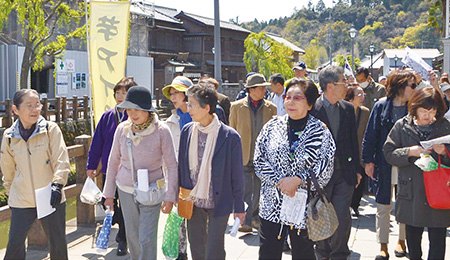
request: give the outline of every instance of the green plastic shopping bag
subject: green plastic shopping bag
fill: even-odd
[[[170,213],[166,222],[163,235],[162,250],[167,259],[174,259],[178,258],[179,240],[179,230],[183,220],[183,218],[176,213],[173,209]]]

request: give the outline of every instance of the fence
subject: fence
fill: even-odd
[[[58,124],[65,121],[70,118],[77,122],[80,119],[88,119],[90,114],[89,103],[89,97],[86,95],[81,98],[74,96],[70,98],[65,97],[47,98],[43,98],[41,102],[43,105],[41,112],[41,114],[45,119],[49,120],[54,121]],[[4,106],[6,110],[0,111],[0,117],[2,117],[2,126],[7,127],[11,126],[14,118],[12,111],[12,101],[8,99],[0,103],[0,106]],[[54,117],[53,119],[50,117]]]
[[[73,197],[77,197],[76,205],[77,209],[77,224],[95,223],[94,206],[88,205],[81,202],[79,198],[79,195],[86,179],[86,167],[88,151],[91,141],[91,137],[87,135],[83,135],[76,138],[76,145],[68,147],[69,158],[75,162],[76,168],[76,183],[65,187],[64,191],[67,199]],[[39,221],[35,221],[28,234],[28,245],[37,245],[42,246],[47,244],[47,239],[45,233],[42,228]],[[9,206],[4,206],[0,208],[0,223],[10,219],[11,215]],[[99,179],[101,180],[101,175]]]

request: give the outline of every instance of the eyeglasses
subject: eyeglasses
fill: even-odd
[[[410,84],[406,85],[412,88],[410,89],[415,89],[417,86],[417,84],[415,83]]]
[[[334,82],[335,85],[343,84],[345,87],[348,87],[347,82],[346,84],[346,80],[345,82]]]
[[[284,96],[285,101],[289,101],[293,100],[295,102],[299,102],[306,99],[306,97],[301,95],[297,95],[291,96],[285,95],[287,96]]]
[[[359,97],[366,96],[366,93],[358,93],[359,94],[355,95]]]
[[[30,111],[35,110],[39,110],[41,109],[43,105],[40,103],[38,103],[34,105],[30,104],[25,104],[20,107],[23,107]]]

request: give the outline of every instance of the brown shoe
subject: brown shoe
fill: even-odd
[[[240,232],[248,233],[253,231],[252,227],[248,225],[243,225],[237,230]]]

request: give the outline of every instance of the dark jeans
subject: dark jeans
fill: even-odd
[[[11,218],[9,235],[9,239],[4,260],[5,259],[25,259],[26,254],[25,241],[29,230],[34,222],[37,218],[36,208],[15,208],[11,207]],[[50,256],[51,259],[68,259],[67,250],[67,246],[65,230],[66,203],[62,203],[56,207],[56,211],[40,220],[43,228],[47,236],[49,246]]]
[[[261,223],[260,228],[260,238],[259,259],[281,259],[284,239],[283,239],[288,232],[290,238],[292,251],[292,259],[315,259],[314,250],[313,246],[314,244],[307,236],[307,232],[303,229],[299,234],[297,229],[293,229],[291,230],[289,226],[281,226],[281,224],[275,223],[262,219],[260,219]],[[282,227],[281,239],[278,239],[279,234]]]
[[[216,259],[225,259],[224,239],[229,215],[217,217],[213,217],[214,209],[205,209],[194,206],[192,218],[187,221],[188,238],[189,240],[192,257],[193,260]]]
[[[316,251],[316,255],[318,259],[346,259],[350,255],[350,251],[348,247],[348,242],[351,229],[351,217],[349,207],[350,207],[354,186],[347,183],[342,176],[342,172],[338,173],[336,169],[330,181],[324,190],[334,207],[339,221],[339,226],[333,235],[328,239],[317,242]]]
[[[428,259],[432,260],[445,259],[446,239],[446,228],[444,227],[442,228],[428,228],[428,235],[430,243],[428,255]],[[421,246],[422,236],[424,229],[423,227],[417,227],[406,225],[406,238],[409,255],[410,260],[422,259],[422,253]]]
[[[116,192],[114,202],[114,212],[112,225],[117,223],[119,226],[119,230],[116,236],[116,242],[125,241],[126,241],[126,232],[123,215],[120,205],[119,195],[116,188]],[[103,189],[106,181],[106,174],[102,174],[103,182]]]

